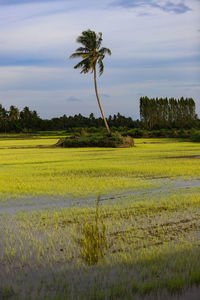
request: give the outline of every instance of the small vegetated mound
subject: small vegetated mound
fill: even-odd
[[[85,132],[80,134],[76,134],[72,136],[61,139],[57,142],[56,146],[64,147],[68,148],[83,147],[108,147],[115,148],[120,147],[120,148],[124,147],[125,148],[132,147],[134,146],[134,142],[133,138],[129,137],[122,137],[121,135],[117,134],[112,134],[112,136],[109,136],[105,134],[97,133],[85,133]]]
[[[122,142],[123,141],[121,145],[119,145],[120,148],[124,148],[133,147],[134,146],[134,142],[133,138],[129,136],[126,136],[122,138]]]

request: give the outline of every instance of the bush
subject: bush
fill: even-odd
[[[87,132],[90,133],[97,133],[101,130],[103,129],[99,128],[92,126],[94,127],[87,128]]]
[[[141,138],[146,136],[147,135],[148,137],[148,131],[143,129],[137,128],[129,130],[128,129],[127,133],[129,136],[137,138]]]
[[[200,142],[200,132],[196,132],[191,135],[191,140],[194,142]]]
[[[190,134],[189,134],[188,130],[181,129],[179,132],[179,136],[177,137],[182,138],[189,138]]]
[[[57,146],[66,147],[71,147],[69,148],[76,147],[109,147],[113,148],[117,147],[121,144],[123,144],[123,138],[120,138],[122,137],[116,135],[112,135],[111,137],[106,136],[108,135],[92,134],[85,134],[81,136],[75,136],[67,137],[58,141]]]

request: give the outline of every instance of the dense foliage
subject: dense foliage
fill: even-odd
[[[149,129],[170,128],[190,128],[194,126],[197,120],[197,116],[195,112],[195,103],[192,98],[188,98],[184,99],[183,97],[179,99],[169,98],[171,99],[165,98],[156,99],[152,98],[150,99],[147,97],[140,97],[140,116],[143,123],[144,127]]]
[[[200,142],[200,132],[198,131],[199,132],[194,132],[191,136],[191,140],[194,142]]]
[[[36,111],[32,111],[26,106],[21,112],[16,106],[11,106],[9,110],[6,110],[0,103],[0,132],[29,132],[36,131],[59,130],[70,130],[73,128],[89,128],[94,131],[98,128],[104,126],[103,118],[95,118],[93,113],[90,114],[88,118],[80,114],[68,117],[64,114],[63,116],[57,118],[47,119],[41,119]],[[108,117],[108,122],[111,127],[119,128],[120,126],[124,126],[128,128],[133,128],[142,126],[139,120],[134,121],[131,117],[125,117],[119,113],[116,115]]]
[[[119,146],[119,145],[123,143],[123,139],[119,136],[115,135],[112,135],[110,138],[108,135],[96,134],[83,134],[85,135],[77,136],[73,136],[65,138],[60,140],[59,145],[64,147],[68,147],[72,148],[77,147],[110,147],[115,148]]]

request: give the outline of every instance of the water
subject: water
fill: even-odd
[[[96,204],[96,197],[92,197],[87,199],[77,199],[66,197],[64,197],[38,196],[40,197],[31,197],[19,199],[12,199],[4,201],[0,201],[0,214],[14,214],[18,212],[23,211],[28,212],[38,210],[54,209],[78,207],[94,207]],[[120,194],[116,194],[104,196],[101,196],[101,203],[114,204],[117,200],[133,196],[134,200],[140,199],[141,200],[143,196],[160,196],[158,197],[169,195],[175,192],[185,192],[191,189],[200,187],[200,179],[191,179],[193,180],[185,179],[175,179],[164,178],[160,179],[152,179],[152,183],[160,184],[160,188],[154,188],[146,190],[140,190],[128,191]]]

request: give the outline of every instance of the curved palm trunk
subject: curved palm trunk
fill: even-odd
[[[96,66],[94,69],[94,78],[95,90],[98,103],[103,119],[107,130],[109,136],[111,136],[111,132],[106,120],[101,104],[98,93],[97,87],[96,72]]]

